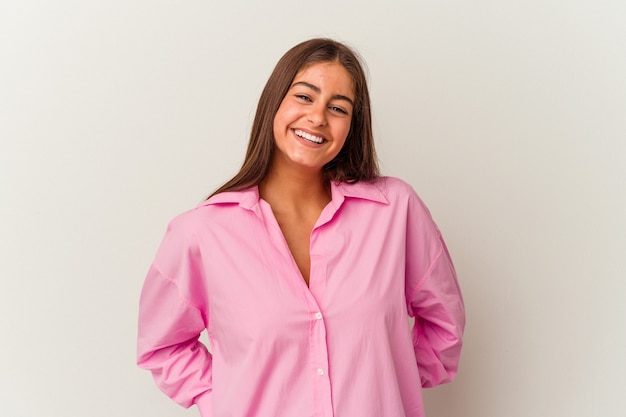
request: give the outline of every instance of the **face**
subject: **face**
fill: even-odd
[[[341,64],[333,62],[324,62],[310,65],[297,73],[275,116],[273,128],[276,148],[273,162],[273,168],[281,167],[320,172],[323,166],[334,158],[342,148],[349,133],[355,98],[353,83],[349,73]]]

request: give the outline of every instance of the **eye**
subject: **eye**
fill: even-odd
[[[296,94],[295,97],[302,101],[309,102],[313,101],[312,100],[309,96],[302,94]]]
[[[348,115],[348,112],[344,109],[340,107],[334,106],[330,106],[329,108],[331,111],[346,115]]]

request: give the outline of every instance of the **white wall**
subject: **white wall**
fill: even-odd
[[[198,413],[181,409],[158,391],[148,374],[134,366],[137,301],[143,278],[170,217],[192,206],[236,171],[242,158],[256,101],[267,76],[282,53],[299,41],[321,34],[347,41],[361,51],[369,65],[378,146],[385,172],[409,180],[429,205],[446,236],[464,289],[469,323],[460,374],[453,384],[427,391],[429,416],[446,417],[623,417],[626,364],[625,260],[626,248],[626,4],[620,0],[502,2],[498,1],[325,2],[269,1],[264,2],[23,0],[0,3],[0,415],[13,417],[120,416],[190,416]]]

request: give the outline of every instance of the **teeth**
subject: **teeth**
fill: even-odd
[[[320,144],[324,141],[324,139],[320,137],[313,135],[310,134],[306,132],[299,130],[296,129],[295,132],[296,135],[310,141]]]

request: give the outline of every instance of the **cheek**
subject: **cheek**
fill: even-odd
[[[275,138],[283,135],[287,126],[286,116],[284,111],[281,106],[277,112],[274,117],[273,124],[273,132]]]
[[[291,122],[294,117],[293,112],[294,114],[293,110],[287,105],[283,102],[281,104],[274,117],[273,126],[275,134],[279,131],[284,131]]]
[[[347,124],[341,127],[341,131],[338,136],[343,138],[343,142],[344,144],[347,139],[348,134],[349,136],[351,124],[349,123],[347,123]]]

